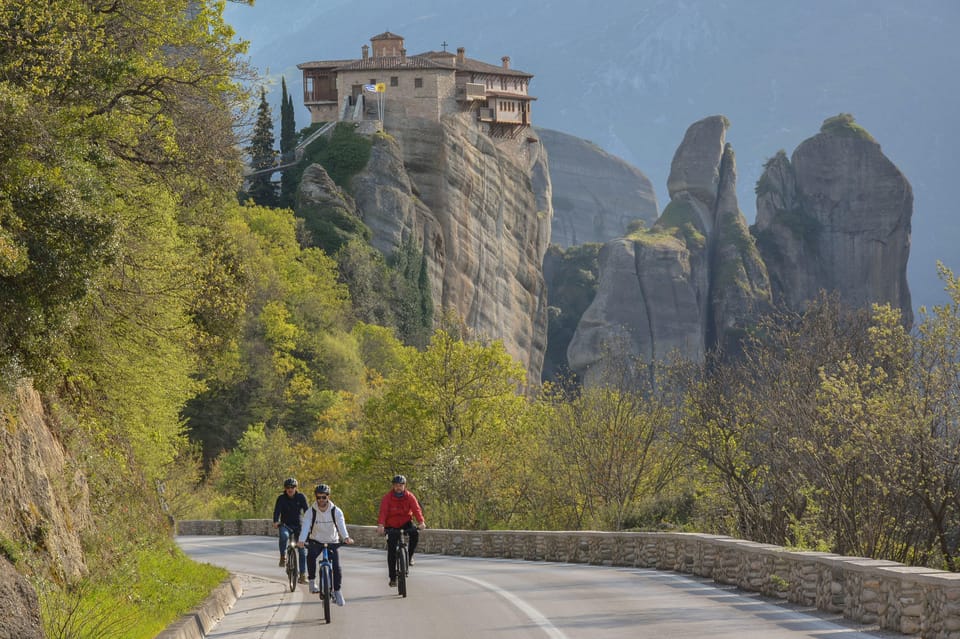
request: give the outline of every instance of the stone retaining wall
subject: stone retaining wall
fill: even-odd
[[[501,531],[475,531],[428,529],[421,533],[418,552],[458,556],[487,557],[653,568],[695,575],[768,596],[842,615],[852,620],[924,639],[960,639],[960,574],[883,561],[846,557],[827,553],[790,551],[781,547],[720,536],[691,533]],[[277,535],[269,520],[240,520],[232,521],[178,521],[177,528],[179,535]],[[383,538],[376,535],[376,527],[350,525],[350,534],[361,547],[384,548]]]

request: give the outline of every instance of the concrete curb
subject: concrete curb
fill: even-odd
[[[155,639],[203,639],[210,630],[219,622],[235,603],[242,594],[242,587],[239,578],[235,575],[231,575],[217,586],[203,602],[157,635]]]

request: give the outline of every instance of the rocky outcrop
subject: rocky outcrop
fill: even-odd
[[[789,161],[783,151],[768,162],[757,186],[757,216],[755,228],[758,244],[769,271],[775,302],[798,311],[821,290],[838,292],[844,303],[864,308],[875,302],[888,303],[901,310],[905,325],[912,324],[911,298],[905,274],[909,254],[913,197],[911,186],[899,169],[882,152],[879,144],[847,114],[826,120],[819,134],[799,144]]]
[[[720,346],[734,349],[742,332],[769,308],[770,294],[766,271],[736,200],[736,161],[731,147],[724,142],[728,121],[720,115],[692,124],[675,155],[668,184],[671,200],[652,228],[606,244],[600,254],[600,280],[596,297],[581,320],[567,353],[571,368],[589,385],[602,382],[605,350],[613,346],[645,361],[664,361],[673,354],[700,361],[708,349]]]
[[[0,639],[43,639],[44,635],[39,614],[39,606],[36,593],[28,580],[17,572],[12,564],[5,558],[0,555]]]
[[[625,236],[631,223],[641,219],[648,228],[658,217],[658,206],[652,183],[641,171],[620,159],[607,153],[589,141],[556,131],[537,128],[537,134],[548,154],[554,216],[551,231],[551,243],[565,247],[589,243],[602,243],[612,239]]]
[[[0,637],[40,637],[36,597],[28,580],[17,574],[18,570],[62,581],[75,580],[86,572],[80,537],[91,525],[88,488],[83,474],[72,468],[63,448],[49,426],[52,421],[46,413],[39,396],[27,379],[19,383],[10,395],[0,391],[0,481],[0,540],[3,544],[3,553],[16,563],[15,567],[0,556]]]
[[[436,317],[451,308],[477,336],[502,340],[506,349],[526,367],[531,380],[539,380],[546,343],[546,292],[541,265],[549,241],[551,216],[549,168],[540,142],[533,136],[494,140],[475,128],[469,121],[454,115],[439,122],[412,118],[392,123],[387,134],[375,134],[370,160],[365,168],[350,181],[357,214],[371,231],[371,244],[387,255],[412,239],[425,252]],[[305,172],[301,189],[316,188]]]

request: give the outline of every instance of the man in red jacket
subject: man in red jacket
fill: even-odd
[[[406,478],[402,475],[395,475],[392,480],[392,490],[383,497],[380,504],[377,529],[380,536],[386,533],[388,540],[388,549],[387,558],[390,587],[396,587],[396,545],[401,534],[405,531],[409,536],[408,553],[410,566],[414,563],[413,558],[418,540],[418,529],[425,526],[424,516],[418,501],[414,494],[406,489]]]

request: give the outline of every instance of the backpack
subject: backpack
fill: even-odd
[[[334,504],[331,508],[331,515],[334,526],[336,530],[341,537],[341,541],[345,541],[348,537],[339,529],[336,518],[337,508]],[[315,524],[317,511],[312,505],[310,508],[312,520],[307,530],[312,532],[313,525]],[[309,541],[309,531],[307,540]]]

